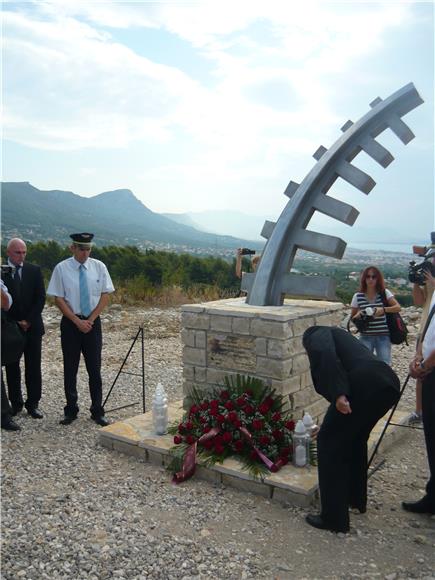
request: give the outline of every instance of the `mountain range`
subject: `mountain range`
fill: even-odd
[[[69,234],[78,231],[89,231],[94,233],[99,245],[135,245],[139,247],[154,245],[176,249],[199,248],[205,250],[230,249],[250,245],[258,250],[263,244],[250,242],[245,239],[201,231],[190,224],[179,223],[162,214],[156,213],[147,208],[128,188],[105,192],[91,197],[83,197],[69,191],[56,190],[48,191],[40,190],[27,182],[2,182],[1,212],[2,234],[4,239],[17,236],[29,241],[53,240],[62,244],[69,243]]]

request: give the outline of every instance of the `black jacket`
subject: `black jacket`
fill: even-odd
[[[303,344],[309,358],[314,387],[317,392],[332,403],[341,395],[346,395],[348,399],[352,399],[352,391],[356,389],[364,389],[368,382],[374,382],[380,387],[391,387],[395,390],[400,391],[400,382],[397,376],[391,368],[372,354],[360,341],[344,330],[337,327],[314,326],[307,329],[303,336]]]
[[[13,299],[13,303],[8,313],[13,320],[27,320],[31,325],[28,332],[37,335],[43,335],[45,331],[41,314],[45,304],[46,297],[44,281],[40,267],[24,261],[21,279],[20,288],[17,288],[16,282],[10,274],[4,275],[3,280],[9,291]]]

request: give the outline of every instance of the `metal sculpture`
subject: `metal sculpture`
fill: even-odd
[[[313,155],[318,162],[300,184],[291,181],[284,192],[290,199],[277,222],[265,222],[261,235],[268,240],[262,253],[262,257],[255,273],[245,274],[242,280],[242,289],[248,292],[247,303],[253,305],[282,305],[285,294],[302,297],[335,300],[335,281],[328,277],[299,275],[290,272],[297,250],[301,249],[336,258],[342,258],[346,247],[346,242],[337,237],[306,230],[314,211],[318,211],[349,225],[353,225],[360,213],[353,207],[326,194],[339,176],[367,195],[375,185],[375,180],[351,163],[360,151],[364,151],[385,169],[394,159],[390,152],[374,138],[388,128],[406,145],[415,137],[413,133],[400,118],[424,102],[413,85],[409,83],[386,99],[377,98],[370,104],[371,110],[355,123],[348,121],[342,128],[343,134],[329,150],[321,146]]]

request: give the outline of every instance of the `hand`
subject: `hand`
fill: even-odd
[[[88,333],[92,330],[93,326],[93,322],[89,321],[91,320],[86,320],[78,319],[78,321],[76,325],[80,331],[84,333]]]
[[[23,331],[26,332],[29,330],[30,326],[31,326],[29,322],[25,320],[20,320],[22,321],[18,321],[18,324]]]
[[[424,276],[426,281],[425,284],[428,289],[433,288],[435,288],[435,279],[429,271],[425,270],[424,272]]]
[[[429,369],[425,368],[425,369],[421,368],[420,364],[422,360],[423,360],[421,356],[419,357],[415,357],[411,362],[409,366],[409,370],[411,377],[418,379],[424,378],[426,375],[430,373],[432,369]]]
[[[352,410],[349,402],[346,396],[344,395],[340,395],[336,400],[336,408],[340,413],[344,414],[348,414],[352,413]]]

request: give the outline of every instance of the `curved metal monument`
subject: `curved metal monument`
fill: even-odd
[[[348,121],[342,128],[343,134],[328,151],[322,145],[314,154],[317,163],[300,184],[291,181],[284,192],[290,199],[276,223],[266,221],[261,233],[267,240],[256,274],[244,274],[242,289],[248,292],[247,303],[254,305],[282,305],[285,294],[311,298],[335,300],[335,282],[327,277],[298,275],[290,272],[297,250],[301,249],[336,258],[342,258],[347,244],[340,238],[306,230],[312,215],[318,211],[349,225],[353,225],[359,214],[355,208],[326,194],[339,176],[367,195],[373,188],[376,182],[369,176],[350,162],[363,150],[383,167],[387,167],[394,159],[390,152],[374,139],[388,127],[406,145],[415,135],[400,118],[424,102],[411,82],[384,100],[378,97],[370,105],[372,109],[355,123]]]

